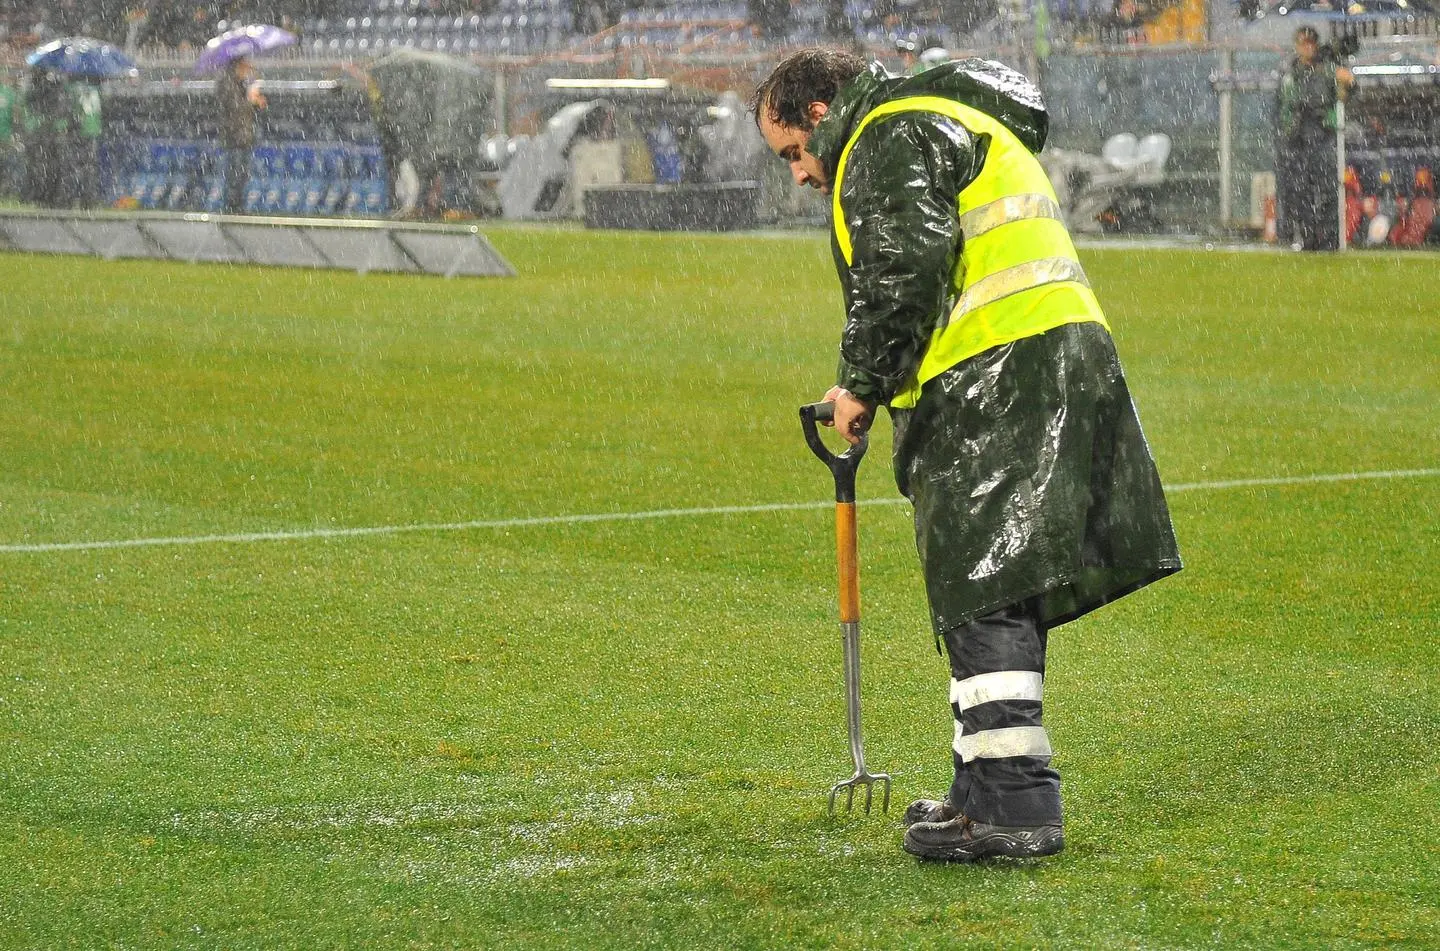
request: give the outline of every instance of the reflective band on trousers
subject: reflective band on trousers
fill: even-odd
[[[1078,260],[1060,257],[1052,257],[1022,263],[988,275],[967,286],[951,313],[950,322],[962,319],[968,313],[1020,292],[1051,283],[1071,282],[1089,286],[1088,280]]]
[[[968,241],[999,226],[1016,221],[1040,218],[1047,218],[1063,221],[1063,214],[1057,202],[1047,195],[1031,193],[1003,197],[961,214],[958,225]]]
[[[993,759],[1024,756],[1041,756],[1048,757],[1053,755],[1047,732],[1043,727],[1016,727],[982,731],[970,734],[963,734],[957,722],[954,749],[966,763],[975,759]]]
[[[964,679],[951,681],[950,702],[958,706],[962,711],[984,703],[1003,700],[1042,700],[1043,678],[1039,672],[1013,670],[981,674]]]

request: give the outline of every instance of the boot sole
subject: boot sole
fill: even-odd
[[[907,831],[902,847],[906,852],[921,858],[941,861],[972,862],[988,858],[1037,858],[1058,854],[1064,847],[1063,831],[1048,831],[1041,832],[994,832],[975,840],[949,845],[916,843]]]

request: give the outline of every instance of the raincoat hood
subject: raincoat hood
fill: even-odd
[[[1033,154],[1041,151],[1048,133],[1048,116],[1039,89],[1024,76],[999,62],[971,58],[941,64],[912,76],[893,76],[877,61],[838,92],[825,117],[815,125],[806,150],[820,159],[832,181],[843,149],[863,117],[884,102],[914,96],[934,96],[954,100],[988,114],[1006,125]]]

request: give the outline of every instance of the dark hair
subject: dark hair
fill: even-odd
[[[758,125],[763,111],[773,121],[784,127],[808,130],[813,126],[808,109],[811,102],[831,102],[841,88],[866,69],[867,62],[864,58],[840,49],[816,47],[799,50],[785,58],[755,90],[748,104]]]
[[[1314,27],[1308,26],[1301,26],[1296,30],[1295,37],[1296,40],[1305,39],[1318,44],[1319,40],[1319,36],[1318,32]]]

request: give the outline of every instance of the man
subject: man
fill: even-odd
[[[1343,100],[1353,82],[1353,73],[1321,57],[1317,30],[1307,26],[1299,28],[1295,35],[1295,54],[1282,72],[1278,92],[1279,133],[1277,143],[1277,169],[1279,208],[1279,234],[1297,250],[1337,250],[1339,246],[1338,177],[1336,144],[1337,102]]]
[[[1064,846],[1059,781],[1040,716],[1047,631],[1181,568],[1165,500],[1102,315],[1063,225],[1052,191],[1034,156],[1045,140],[1047,117],[1038,92],[1025,78],[998,63],[974,60],[945,63],[912,77],[897,77],[846,52],[813,48],[795,53],[776,67],[751,100],[769,148],[789,164],[795,182],[833,195],[832,247],[847,306],[837,383],[824,397],[835,402],[834,425],[849,442],[857,442],[882,404],[893,418],[896,483],[915,506],[916,533],[935,634],[950,655],[954,780],[944,801],[920,800],[907,809],[904,849],[925,859],[968,861],[993,856],[1027,857],[1054,854]]]
[[[224,187],[224,211],[229,214],[239,214],[245,210],[245,193],[249,179],[251,159],[256,137],[255,127],[257,110],[265,108],[266,101],[257,83],[252,82],[256,76],[255,69],[247,58],[231,60],[216,82],[215,93],[220,122]]]
[[[58,72],[42,67],[31,69],[29,86],[24,100],[25,158],[27,182],[25,195],[28,200],[44,207],[61,208],[70,204],[67,167],[70,158],[71,120],[66,81]]]

